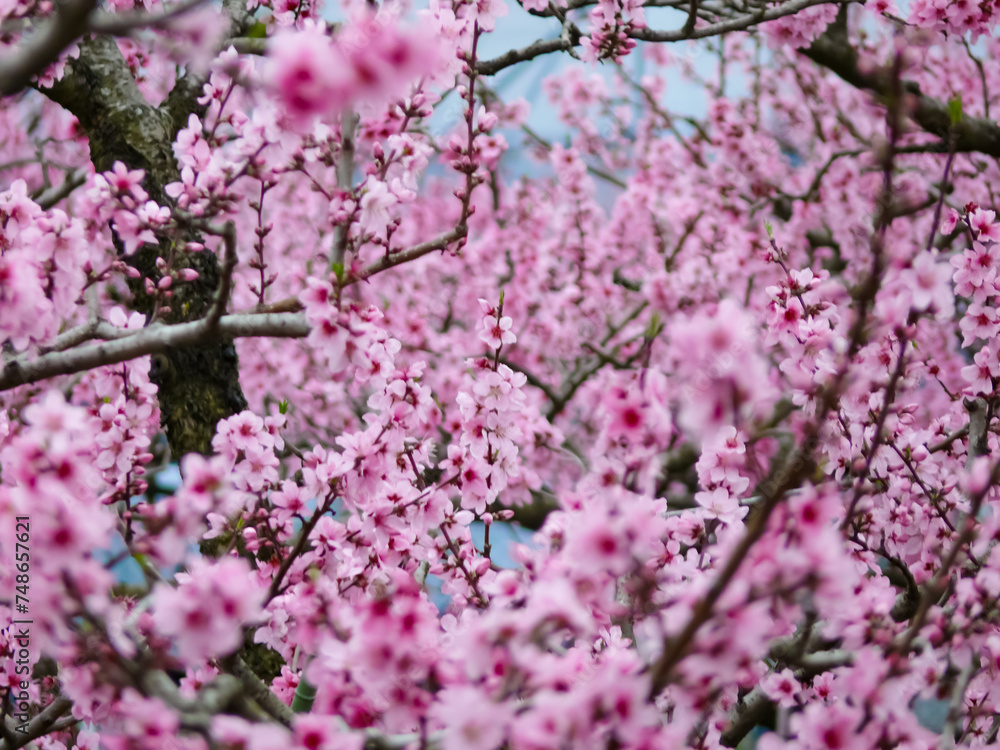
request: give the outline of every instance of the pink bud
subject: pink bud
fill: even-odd
[[[479,111],[479,129],[483,132],[487,132],[493,129],[496,125],[498,121],[498,116],[492,112],[487,112],[482,106]]]
[[[190,282],[194,281],[199,278],[199,274],[196,270],[189,268],[185,268],[180,270],[179,275],[180,279],[186,282]]]
[[[160,280],[157,285],[158,289],[164,290],[169,289],[172,283],[172,277],[168,276],[163,276]]]

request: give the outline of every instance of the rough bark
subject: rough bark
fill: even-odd
[[[180,177],[172,146],[181,118],[175,97],[173,110],[161,110],[149,105],[141,94],[115,41],[105,36],[81,42],[81,55],[68,65],[65,77],[42,92],[74,114],[90,141],[91,157],[97,171],[109,171],[116,161],[145,172],[144,189],[160,205],[172,204],[163,189]],[[239,384],[237,355],[231,339],[215,343],[181,349],[169,349],[155,359],[150,377],[158,387],[162,420],[173,456],[179,457],[189,452],[210,453],[216,423],[248,406]],[[161,275],[154,264],[158,255],[167,258],[173,250],[177,266],[194,268],[200,275],[195,282],[175,286],[170,313],[162,317],[167,324],[197,320],[209,312],[220,277],[218,261],[212,252],[186,252],[180,247],[170,247],[178,238],[164,238],[158,245],[146,244],[126,260],[145,276],[157,281]],[[145,291],[141,283],[132,283],[133,308],[149,316],[155,302]]]

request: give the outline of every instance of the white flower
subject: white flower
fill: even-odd
[[[363,188],[362,195],[360,202],[361,208],[360,223],[363,229],[383,237],[390,219],[389,209],[398,202],[397,196],[390,192],[386,184],[377,180],[373,176],[369,176]]]

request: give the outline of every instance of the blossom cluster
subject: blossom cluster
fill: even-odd
[[[322,25],[316,24],[300,28],[290,28],[277,34],[272,43],[271,69],[268,76],[285,115],[294,127],[308,127],[315,115],[331,114],[356,101],[380,100],[401,92],[414,77],[433,72],[435,49],[422,41],[417,33],[403,33],[397,29],[389,10],[375,14],[362,12],[333,40]]]
[[[733,748],[755,733],[766,749],[995,747],[1000,706],[1000,444],[996,419],[1000,396],[1000,234],[995,114],[1000,108],[996,2],[927,2],[844,5],[787,0],[759,9],[685,2],[678,30],[659,31],[661,11],[633,0],[525,1],[525,10],[552,22],[557,35],[489,57],[510,4],[504,0],[430,0],[411,26],[402,3],[346,2],[343,24],[326,24],[322,0],[226,2],[221,9],[109,1],[88,35],[34,72],[34,91],[3,99],[0,210],[0,618],[15,621],[16,518],[31,518],[31,680],[25,680],[34,742],[46,750],[266,750],[382,747],[457,750]],[[567,51],[581,58],[539,81],[566,136],[553,143],[532,128],[527,101],[505,101],[503,71]],[[33,43],[32,29],[63,17],[47,2],[1,7],[4,46]],[[21,689],[14,631],[0,631],[0,700]],[[685,85],[705,93],[706,110],[697,117],[675,103]],[[116,86],[77,92],[112,72]]]

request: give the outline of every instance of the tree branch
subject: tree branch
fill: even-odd
[[[97,0],[70,0],[57,6],[56,13],[36,35],[26,44],[21,45],[19,51],[4,58],[0,63],[0,96],[8,96],[24,89],[33,78],[58,59],[65,49],[75,42],[87,29],[87,20],[97,5]]]
[[[688,17],[682,29],[682,32],[689,36],[694,31],[697,18],[698,4],[698,0],[690,0],[690,4]]]
[[[208,0],[185,0],[184,2],[172,4],[163,11],[155,14],[143,12],[131,12],[108,14],[103,13],[95,15],[88,24],[89,32],[113,35],[126,35],[137,29],[144,28],[157,28],[167,24],[174,19],[191,11],[208,2]]]
[[[721,734],[719,741],[723,746],[735,748],[754,727],[765,723],[775,710],[775,705],[764,693],[759,685],[752,689],[734,709],[729,720],[729,724]]]
[[[646,28],[633,29],[628,35],[633,39],[652,42],[676,42],[691,39],[700,39],[746,29],[764,22],[789,16],[809,7],[836,2],[840,0],[792,0],[779,6],[728,19],[700,28],[692,28],[690,10],[688,19],[682,28],[676,31],[659,31]],[[495,58],[478,63],[475,70],[480,74],[490,76],[516,64],[553,52],[568,51],[580,43],[580,33],[574,28],[568,38],[550,39],[539,39],[526,47],[509,51]]]
[[[352,274],[345,279],[341,286],[345,287],[367,279],[376,274],[388,269],[419,258],[436,250],[444,250],[452,243],[464,238],[467,234],[467,227],[463,225],[455,228],[435,239],[384,256],[363,269],[359,274]]]
[[[687,32],[682,28],[676,31],[661,31],[645,28],[633,29],[629,35],[633,39],[651,42],[676,42],[691,39],[700,39],[743,30],[762,23],[792,15],[810,7],[826,4],[835,4],[839,0],[802,0],[791,0],[775,7],[726,20]]]
[[[774,702],[769,699],[758,684],[731,710],[728,727],[721,733],[720,743],[727,747],[737,747],[746,735],[756,726],[766,723],[775,710]],[[801,680],[852,663],[853,655],[849,652],[841,650],[807,652],[793,661],[800,666],[795,670],[795,676]],[[783,653],[789,645],[793,648],[800,642],[797,635],[791,642],[779,642],[769,651],[768,658],[784,662],[790,654]]]
[[[263,56],[267,50],[267,38],[235,37],[225,41],[223,45],[224,48],[232,47],[240,54]]]
[[[127,361],[149,354],[243,337],[301,338],[308,335],[309,327],[302,314],[253,314],[221,316],[214,331],[207,320],[171,325],[157,324],[103,343],[43,355],[28,361],[20,359],[7,363],[0,372],[0,392],[46,379]]]
[[[980,456],[988,455],[989,451],[988,442],[988,430],[992,415],[990,406],[985,398],[978,397],[973,399],[966,399],[964,405],[969,413],[969,437],[967,450],[966,469],[970,469],[976,458]]]
[[[64,697],[57,697],[33,719],[29,721],[25,732],[21,733],[11,742],[0,743],[0,750],[15,750],[47,734],[58,719],[72,707],[72,701]]]
[[[198,103],[206,79],[204,73],[194,70],[189,70],[178,78],[174,86],[160,106],[160,111],[169,117],[173,125],[171,143],[179,130],[186,127],[190,114],[204,115],[205,107]],[[266,49],[267,39],[244,39],[245,35],[256,21],[247,10],[244,0],[222,0],[222,7],[229,20],[229,26],[224,36],[226,40],[220,46],[220,52],[233,45],[239,53],[263,54]]]
[[[345,193],[353,193],[353,178],[355,167],[355,132],[359,119],[352,108],[346,106],[341,115],[341,150],[337,161],[336,170],[338,188]],[[343,267],[347,246],[350,223],[335,227],[334,236],[334,245],[331,263],[337,266]]]
[[[291,727],[294,718],[294,714],[289,706],[282,702],[260,678],[255,675],[238,654],[222,660],[221,665],[238,679],[243,687],[245,694],[253,700],[271,716],[286,727]]]
[[[521,62],[528,61],[540,56],[554,52],[566,51],[579,43],[579,39],[568,41],[562,38],[548,40],[538,40],[524,48],[517,50],[511,50],[493,59],[483,61],[476,63],[476,71],[479,75],[490,76]]]
[[[828,69],[846,82],[859,89],[872,92],[879,99],[885,102],[891,95],[892,83],[890,70],[884,68],[862,69],[859,60],[859,53],[847,41],[846,32],[836,20],[808,49],[800,49],[799,53],[821,66]],[[960,122],[954,125],[955,151],[960,153],[977,152],[1000,158],[1000,126],[987,119],[964,116]],[[909,116],[924,130],[946,141],[952,128],[952,123],[947,105],[921,93],[919,85],[913,82],[902,82],[904,92],[913,98],[913,106],[909,110]]]
[[[867,277],[859,286],[855,297],[857,312],[849,333],[849,343],[833,381],[821,393],[815,415],[804,431],[801,446],[792,451],[759,487],[762,498],[742,537],[733,548],[709,589],[694,607],[686,623],[676,636],[664,643],[663,653],[652,667],[650,698],[656,697],[669,683],[674,669],[684,657],[701,626],[713,616],[715,605],[735,577],[754,544],[764,535],[770,515],[789,491],[799,486],[816,467],[812,455],[818,446],[820,434],[828,414],[839,401],[854,357],[861,347],[871,310],[875,302],[885,267],[884,234],[892,220],[888,210],[893,192],[892,181],[895,145],[898,137],[898,121],[897,108],[891,107],[888,113],[890,140],[883,166],[883,183],[877,205],[876,231],[871,241],[872,264]]]
[[[184,0],[159,13],[134,12],[111,14],[106,13],[96,14],[97,0],[69,0],[61,4],[57,3],[55,15],[43,23],[44,27],[15,53],[0,61],[0,96],[7,96],[23,90],[32,79],[58,60],[68,47],[88,33],[119,35],[127,34],[139,28],[159,27],[207,2],[209,0]]]
[[[949,448],[955,441],[965,437],[969,434],[969,426],[968,424],[950,433],[940,441],[927,447],[928,453],[935,453]]]
[[[39,194],[34,200],[37,205],[44,210],[48,210],[70,195],[75,189],[85,184],[89,176],[89,170],[86,168],[80,168],[66,176],[62,184],[48,189]]]

